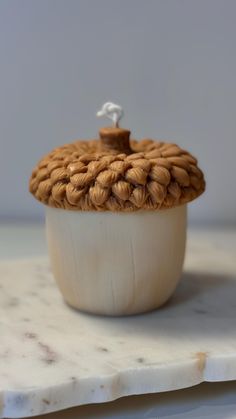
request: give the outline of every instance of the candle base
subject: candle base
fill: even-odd
[[[98,314],[117,316],[135,314],[152,310],[164,304],[174,292],[181,275],[185,249],[186,225],[186,205],[163,211],[141,211],[133,213],[89,212],[80,212],[57,209],[48,207],[46,213],[48,243],[53,273],[64,298],[68,304],[80,310]]]

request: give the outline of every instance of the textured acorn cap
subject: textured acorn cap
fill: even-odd
[[[197,160],[191,154],[174,144],[145,139],[140,141],[129,140],[130,131],[119,128],[108,128],[100,129],[100,140],[78,141],[57,148],[41,159],[33,171],[29,185],[30,192],[41,202],[52,207],[74,210],[123,211],[150,210],[157,210],[170,208],[190,202],[202,194],[205,188],[204,176],[197,164]]]

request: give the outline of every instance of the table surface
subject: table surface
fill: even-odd
[[[133,396],[122,398],[113,402],[98,405],[97,404],[68,409],[63,411],[41,416],[41,418],[59,419],[86,418],[173,418],[177,419],[194,418],[236,418],[236,381],[224,383],[204,383],[188,389],[162,393],[138,396]],[[47,248],[45,240],[44,229],[42,225],[30,224],[6,223],[0,225],[0,260],[9,259],[26,258],[38,256],[45,256],[47,253]],[[199,246],[202,242],[210,244],[214,242],[214,246],[226,249],[236,249],[236,229],[229,228],[225,229],[220,228],[216,229],[190,229],[188,235],[188,241],[193,250],[195,244]]]

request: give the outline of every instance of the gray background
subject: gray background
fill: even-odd
[[[236,189],[235,185],[236,123],[236,56],[235,52],[236,30],[236,1],[232,0],[35,0],[0,0],[0,138],[1,146],[0,179],[0,219],[38,219],[43,217],[43,208],[28,194],[27,185],[31,169],[39,158],[53,147],[78,138],[95,137],[99,127],[109,122],[97,120],[95,114],[103,102],[111,100],[122,105],[127,113],[121,125],[131,129],[134,136],[166,139],[177,143],[198,157],[200,165],[206,174],[207,190],[204,196],[190,205],[190,223],[213,224],[236,223]]]

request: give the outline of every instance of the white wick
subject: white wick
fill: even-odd
[[[96,116],[99,117],[105,116],[112,120],[116,128],[117,127],[119,126],[119,122],[120,120],[123,116],[124,115],[123,108],[120,106],[111,102],[107,102],[102,106],[101,110],[97,112]]]

